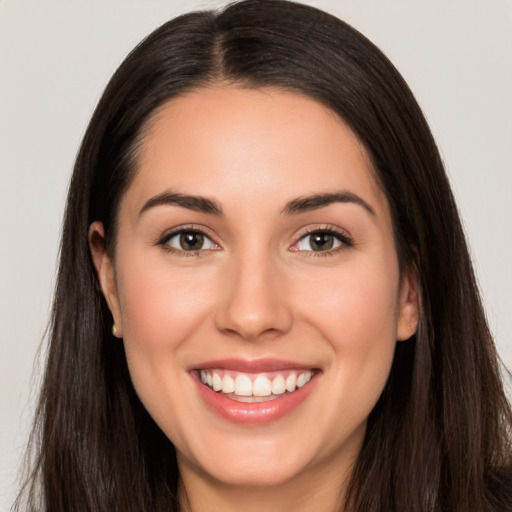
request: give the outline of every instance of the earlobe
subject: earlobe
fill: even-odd
[[[89,245],[93,262],[102,291],[113,318],[113,324],[115,327],[115,337],[122,337],[122,327],[119,303],[115,278],[114,267],[112,259],[106,250],[105,241],[104,228],[102,222],[96,221],[91,224],[89,228]]]
[[[396,337],[398,341],[405,341],[415,334],[419,322],[420,300],[420,293],[417,270],[411,263],[405,271],[402,278],[399,299],[399,306]]]

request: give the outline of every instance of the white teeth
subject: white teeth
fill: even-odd
[[[310,371],[301,373],[293,372],[288,375],[285,380],[283,375],[277,375],[271,380],[264,374],[256,375],[251,378],[249,375],[241,373],[234,378],[229,374],[222,371],[200,370],[199,376],[202,383],[208,386],[217,392],[221,391],[225,394],[229,394],[241,397],[254,397],[270,399],[277,398],[276,395],[281,395],[287,391],[291,393],[307,384],[313,376],[314,372]]]
[[[300,388],[306,384],[306,378],[305,374],[300,374],[297,379],[297,387]]]
[[[313,373],[310,371],[307,372],[299,375],[297,379],[297,387],[300,388],[302,387],[311,380]]]
[[[271,387],[272,394],[283,394],[286,390],[284,377],[280,375],[279,375],[273,379]]]
[[[232,393],[235,391],[235,387],[234,380],[231,376],[225,374],[222,380],[222,392],[225,393]]]
[[[268,396],[272,394],[272,388],[271,383],[269,379],[261,375],[256,378],[252,384],[252,395],[257,396]]]
[[[252,396],[252,384],[251,380],[248,376],[243,374],[239,374],[236,378],[234,383],[235,387],[234,394],[241,396]]]
[[[219,391],[222,389],[223,385],[222,379],[220,377],[217,373],[213,373],[212,380],[212,387],[214,391]]]
[[[291,392],[295,390],[296,386],[296,378],[295,374],[290,374],[287,378],[285,383],[285,387],[287,391]]]

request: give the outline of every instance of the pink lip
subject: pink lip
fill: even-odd
[[[236,401],[226,397],[221,393],[214,391],[200,381],[198,370],[210,368],[222,368],[241,372],[254,373],[260,373],[290,369],[307,370],[313,369],[313,367],[285,361],[268,359],[256,361],[226,359],[205,362],[191,369],[190,374],[194,381],[200,396],[210,410],[222,418],[234,423],[244,425],[261,425],[278,420],[291,413],[301,405],[315,388],[321,372],[316,373],[308,384],[291,393],[286,393],[273,400],[249,403]]]
[[[260,373],[295,369],[300,370],[308,370],[315,369],[310,365],[300,364],[292,361],[288,361],[277,359],[259,359],[251,360],[230,358],[232,359],[222,359],[207,361],[189,368],[189,370],[197,370],[217,368],[223,368],[223,369],[249,373]]]

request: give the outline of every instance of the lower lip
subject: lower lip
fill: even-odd
[[[315,374],[311,380],[305,385],[292,393],[286,393],[275,399],[263,402],[254,402],[250,403],[233,400],[226,397],[203,384],[195,373],[192,373],[200,394],[202,398],[210,409],[223,418],[235,423],[247,425],[259,425],[269,423],[280,419],[289,414],[301,405],[313,390],[317,382],[318,374]]]

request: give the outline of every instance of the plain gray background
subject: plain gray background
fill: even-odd
[[[16,469],[26,441],[39,381],[40,363],[33,366],[39,341],[43,338],[50,307],[62,210],[73,160],[90,115],[108,79],[127,52],[147,33],[178,13],[201,8],[212,8],[226,3],[222,1],[123,0],[119,2],[94,0],[54,1],[0,0],[0,403],[0,510],[7,511],[15,495]],[[403,74],[421,104],[436,136],[458,199],[473,254],[488,316],[501,354],[508,367],[512,368],[512,4],[511,0],[385,0],[322,0],[306,2],[337,14],[363,32],[387,54]]]

